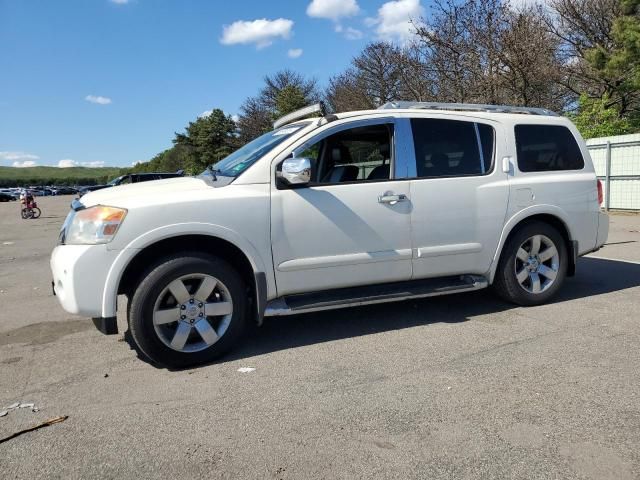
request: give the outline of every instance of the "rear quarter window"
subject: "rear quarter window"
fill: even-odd
[[[568,170],[580,170],[584,168],[584,159],[575,138],[569,129],[563,126],[555,125],[515,125],[515,132],[517,155],[517,160],[520,171],[525,172],[559,171]]]

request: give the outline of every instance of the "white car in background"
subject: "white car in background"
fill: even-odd
[[[111,188],[87,194],[72,206],[51,259],[55,292],[65,311],[91,317],[103,333],[116,333],[116,299],[119,293],[128,296],[128,322],[133,339],[141,351],[154,361],[174,368],[209,361],[237,345],[249,321],[261,322],[265,316],[284,315],[477,290],[491,285],[500,296],[518,305],[536,305],[549,301],[558,291],[566,277],[575,274],[576,258],[602,247],[608,235],[608,218],[600,209],[602,190],[584,141],[570,120],[542,109],[477,105],[397,102],[375,110],[326,115],[321,104],[293,113],[275,123],[275,129],[241,148],[197,178],[179,178]],[[322,118],[301,119],[319,111]]]

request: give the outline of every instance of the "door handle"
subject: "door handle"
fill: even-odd
[[[394,194],[391,192],[385,192],[384,194],[378,197],[378,203],[385,204],[395,205],[399,202],[406,201],[408,197],[404,194]]]

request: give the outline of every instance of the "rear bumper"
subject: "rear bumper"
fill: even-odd
[[[598,230],[596,243],[595,248],[598,249],[603,246],[606,242],[608,237],[609,229],[609,216],[607,213],[600,211],[598,218]]]

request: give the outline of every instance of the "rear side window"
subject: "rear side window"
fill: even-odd
[[[581,170],[584,166],[584,160],[574,136],[566,127],[554,125],[516,125],[515,131],[518,167],[523,172],[557,171],[564,170]]]
[[[491,126],[478,123],[453,120],[431,119],[423,119],[417,118],[411,120],[416,159],[416,165],[417,177],[443,177],[487,174],[491,171],[494,147],[494,131]]]

